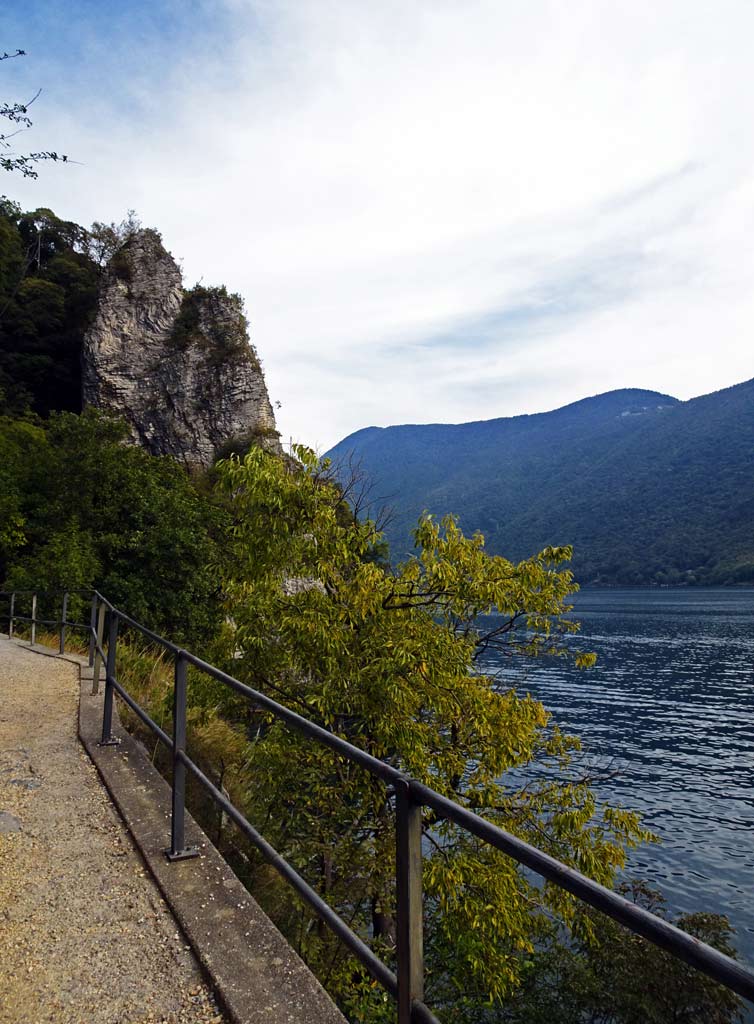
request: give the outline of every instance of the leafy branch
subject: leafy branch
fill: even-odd
[[[38,179],[38,172],[34,165],[43,161],[68,162],[68,156],[51,150],[33,151],[25,154],[14,152],[11,140],[31,128],[33,123],[29,115],[29,109],[43,91],[39,89],[31,99],[24,103],[0,102],[0,117],[4,118],[14,126],[13,130],[0,133],[0,150],[6,151],[0,158],[0,167],[8,171],[19,171],[25,177]],[[18,49],[13,52],[4,52],[0,57],[0,62],[27,55],[24,50]]]

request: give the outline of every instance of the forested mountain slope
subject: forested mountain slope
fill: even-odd
[[[464,531],[482,530],[489,550],[519,559],[547,544],[574,544],[573,568],[582,582],[629,583],[664,582],[717,583],[754,581],[754,380],[685,402],[650,391],[620,390],[589,398],[548,413],[452,425],[412,425],[364,429],[347,437],[328,453],[339,464],[353,454],[372,483],[374,500],[393,505],[395,515],[387,531],[394,560],[411,549],[410,531],[424,508],[437,515],[457,513]]]

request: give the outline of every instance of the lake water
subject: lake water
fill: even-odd
[[[737,944],[741,958],[754,965],[754,589],[629,589],[585,590],[576,597],[573,616],[581,623],[584,648],[598,653],[598,666],[581,673],[556,660],[528,672],[523,687],[543,702],[563,729],[580,736],[589,752],[612,761],[611,769],[620,773],[598,788],[603,797],[641,811],[645,825],[662,838],[662,843],[643,847],[629,854],[628,874],[645,879],[662,892],[674,912],[701,910],[725,913],[737,930]]]

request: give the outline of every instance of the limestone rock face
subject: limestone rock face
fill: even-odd
[[[170,455],[186,464],[209,466],[220,450],[231,442],[256,443],[275,451],[281,451],[274,418],[259,360],[249,341],[241,300],[223,288],[183,290],[181,271],[155,231],[145,230],[135,233],[113,257],[106,270],[96,318],[85,338],[83,349],[83,402],[122,417],[129,424],[132,440],[155,455]]]

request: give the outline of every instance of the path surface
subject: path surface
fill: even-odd
[[[78,673],[73,665],[34,654],[0,636],[0,1024],[144,1024],[224,1021],[174,921],[148,875],[77,737]]]

